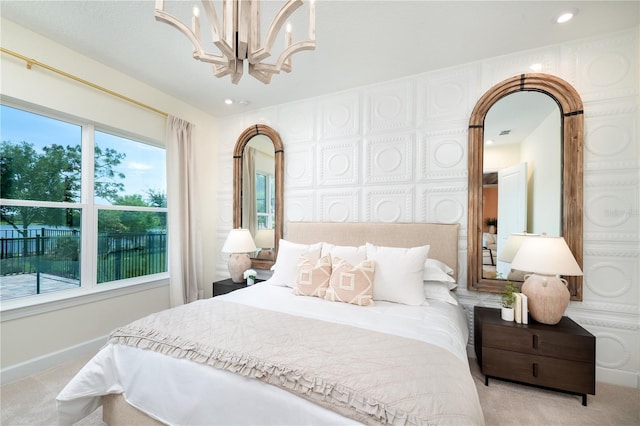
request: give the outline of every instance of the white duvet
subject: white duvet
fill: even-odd
[[[121,345],[108,344],[70,381],[57,397],[59,424],[72,424],[100,407],[102,394],[122,393],[128,403],[163,423],[179,425],[256,425],[318,425],[355,424],[354,421],[273,386],[228,372],[182,359],[177,359],[154,352]],[[273,286],[268,281],[218,297],[229,301],[281,312],[354,326],[420,340],[440,346],[466,362],[466,346],[468,335],[465,313],[458,307],[444,302],[429,300],[429,306],[413,306],[377,301],[374,306],[363,307],[328,301],[313,297],[295,296],[290,288]]]

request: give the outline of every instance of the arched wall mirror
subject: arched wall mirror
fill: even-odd
[[[468,288],[480,291],[501,292],[507,279],[517,282],[523,280],[522,272],[510,270],[505,242],[511,234],[524,232],[536,234],[546,233],[551,236],[563,236],[581,267],[583,254],[582,234],[583,200],[583,111],[581,99],[573,87],[559,78],[544,74],[525,74],[505,80],[493,87],[482,96],[472,112],[469,128],[469,193],[468,270]],[[582,300],[582,277],[566,277],[572,300]]]
[[[279,242],[283,234],[283,158],[284,154],[282,142],[277,132],[269,126],[258,124],[246,129],[237,140],[233,155],[234,161],[233,173],[234,173],[233,227],[249,229],[258,249],[255,253],[251,254],[252,267],[262,269],[269,269],[275,262]]]

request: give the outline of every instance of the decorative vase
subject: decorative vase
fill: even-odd
[[[521,289],[522,293],[526,295],[528,299],[528,309],[531,317],[538,322],[550,325],[555,325],[561,320],[568,305],[570,298],[570,294],[567,288],[567,281],[558,277],[533,274],[527,277]]]
[[[502,320],[507,321],[514,321],[514,308],[501,307],[501,316]]]
[[[490,225],[488,228],[488,232],[491,234],[496,234],[496,227],[494,225]]]

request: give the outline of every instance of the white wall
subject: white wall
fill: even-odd
[[[344,221],[461,222],[459,296],[469,314],[477,303],[498,304],[495,295],[466,291],[467,185],[467,131],[470,114],[477,99],[493,85],[511,76],[532,71],[528,67],[535,62],[543,64],[542,72],[559,76],[574,86],[581,95],[585,107],[584,194],[584,302],[571,302],[567,314],[597,336],[597,379],[638,387],[640,335],[638,310],[640,306],[638,247],[640,241],[638,113],[639,39],[637,28],[627,31],[484,60],[446,69],[238,115],[220,122],[217,240],[221,243],[232,226],[232,153],[234,142],[245,128],[256,123],[267,123],[279,132],[285,147],[285,221]],[[217,277],[227,277],[225,260],[216,252],[209,252],[206,257],[217,258]]]
[[[105,337],[113,329],[145,315],[169,307],[168,286],[160,287],[124,296],[120,296],[22,318],[7,320],[4,315],[0,325],[1,343],[1,364],[3,380],[48,364],[47,357],[54,361],[62,358],[59,352],[77,353],[73,351],[86,345],[90,349],[100,345],[96,340]],[[212,141],[217,131],[215,118],[123,74],[100,64],[8,21],[2,20],[2,46],[16,52],[72,74],[189,121],[196,125],[193,135],[199,147],[197,170],[203,188],[215,188],[217,176],[209,165],[217,157],[216,146]],[[0,89],[2,95],[87,119],[163,143],[165,139],[165,117],[37,67],[28,71],[24,62],[2,53]],[[200,205],[203,217],[217,209],[215,196],[204,196]],[[213,262],[207,262],[204,275],[209,297],[214,274]],[[202,220],[201,226],[203,234],[215,235],[215,221]],[[216,239],[204,239],[204,252],[216,253]]]

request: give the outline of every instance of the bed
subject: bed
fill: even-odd
[[[271,279],[235,292],[154,314],[114,331],[105,347],[70,381],[57,397],[59,423],[71,425],[103,404],[103,418],[107,424],[223,424],[308,425],[365,424],[485,424],[466,356],[467,320],[453,293],[457,268],[459,224],[306,223],[289,222]],[[329,274],[322,298],[317,295],[318,287],[305,287],[307,276],[309,286],[321,274]],[[419,302],[414,287],[403,287],[418,275],[424,279]],[[341,280],[354,279],[354,286],[332,287],[339,270]],[[288,286],[291,263],[295,263],[296,283]],[[371,284],[361,293],[361,278]],[[397,280],[389,287],[389,270]],[[421,271],[412,267],[422,261]],[[440,272],[451,278],[439,280]]]

